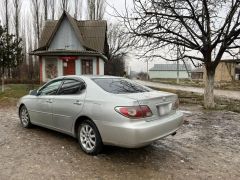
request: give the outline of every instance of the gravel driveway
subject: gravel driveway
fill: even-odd
[[[158,141],[152,145],[139,149],[126,149],[114,147],[106,147],[102,154],[95,156],[88,156],[81,151],[77,141],[73,138],[53,131],[38,127],[30,129],[24,129],[20,126],[15,107],[0,107],[0,180],[11,179],[125,179],[227,179],[237,180],[240,176],[240,114],[226,111],[205,111],[199,106],[189,106],[185,105],[180,108],[185,111],[185,118],[186,122],[176,135]]]

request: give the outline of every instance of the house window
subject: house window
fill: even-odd
[[[45,61],[45,71],[47,80],[52,79],[58,76],[58,72],[57,68],[58,62],[56,58],[51,58],[47,57]]]
[[[93,61],[91,60],[82,60],[82,74],[93,74]]]

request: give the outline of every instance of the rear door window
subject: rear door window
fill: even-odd
[[[65,79],[61,87],[58,92],[58,95],[69,95],[80,94],[86,87],[84,82],[79,80],[71,79],[67,79],[66,81]]]
[[[135,83],[125,79],[121,78],[93,78],[92,80],[99,86],[106,91],[111,93],[118,94],[135,93],[145,92],[149,92],[150,90],[150,89]]]

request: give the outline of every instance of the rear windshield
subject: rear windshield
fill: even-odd
[[[151,90],[143,86],[137,84],[125,79],[119,78],[93,78],[92,80],[103,89],[108,92],[116,94],[136,93],[143,92],[148,92]]]

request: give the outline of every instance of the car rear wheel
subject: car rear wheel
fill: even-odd
[[[33,125],[31,123],[29,114],[27,109],[26,106],[22,105],[24,106],[21,106],[19,116],[20,114],[20,119],[21,123],[24,128],[29,128]]]
[[[79,125],[78,132],[78,140],[82,150],[88,154],[93,155],[97,155],[102,149],[103,145],[101,137],[99,132],[97,128],[94,123],[89,120],[85,120]]]

